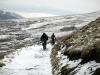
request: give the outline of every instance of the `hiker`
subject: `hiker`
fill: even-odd
[[[42,41],[42,45],[44,50],[46,49],[47,39],[48,41],[48,36],[44,33],[43,33],[40,39]]]
[[[54,34],[54,32],[51,36],[51,44],[54,45],[55,43],[56,38]]]

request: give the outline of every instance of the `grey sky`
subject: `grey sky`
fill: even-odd
[[[67,14],[82,13],[86,13],[100,10],[100,0],[0,0],[0,7],[2,8],[6,8],[10,10],[17,11],[29,12],[33,13],[31,12],[35,13],[33,12],[37,13],[35,12],[44,13],[59,14],[59,15],[62,14],[60,15]]]

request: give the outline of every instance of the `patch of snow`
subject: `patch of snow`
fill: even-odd
[[[77,66],[81,61],[81,59],[77,60],[73,60],[73,61],[68,60],[67,63],[69,68],[72,68]]]
[[[100,40],[100,38],[96,38],[95,40],[97,41]]]
[[[65,67],[67,63],[67,68],[72,68],[77,66],[81,61],[81,59],[77,60],[72,60],[74,61],[69,60],[69,58],[68,57],[63,55],[61,58],[60,63],[59,64],[61,69],[64,65]]]
[[[0,35],[0,39],[5,39],[10,37],[10,35]]]
[[[77,72],[75,75],[92,75],[97,68],[100,68],[100,63],[96,63],[95,61],[91,61],[83,65],[81,65],[74,70]]]
[[[76,47],[74,50],[82,51],[85,46],[83,45]]]
[[[66,32],[60,32],[56,33],[55,31],[56,36],[59,37],[70,34],[75,31],[68,31]]]
[[[2,72],[2,75],[52,75],[51,70],[50,58],[51,48],[52,48],[50,44],[47,45],[47,50],[43,51],[45,50],[43,50],[41,45],[36,45],[24,48],[20,49],[22,50],[19,49],[18,51],[11,54],[5,57],[5,59],[3,60],[6,65],[5,67],[4,65],[4,67],[0,69],[0,75]]]
[[[67,48],[64,46],[59,52],[58,50],[58,54],[57,57],[60,58],[59,65],[59,71],[61,71],[61,68],[65,66],[68,68],[72,68],[77,66],[81,61],[81,59],[77,60],[73,61],[75,60],[71,61],[71,59],[70,61],[68,57],[63,55],[63,51]],[[67,64],[67,65],[66,66],[66,64]]]
[[[46,13],[32,13],[20,12],[16,11],[15,13],[16,13],[26,18],[39,17],[46,17],[57,16],[57,15],[50,14]]]
[[[8,52],[3,50],[1,51],[0,52],[0,53],[4,53]]]

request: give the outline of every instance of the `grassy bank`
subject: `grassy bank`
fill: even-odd
[[[77,75],[81,70],[81,69],[89,63],[92,64],[96,63],[96,64],[100,65],[100,18],[96,19],[96,20],[92,22],[80,29],[67,36],[64,36],[60,41],[59,39],[59,43],[56,44],[52,50],[51,56],[51,60],[53,73],[55,75]],[[85,69],[88,70],[89,70],[89,75],[98,75],[96,74],[100,73],[100,70],[97,65],[95,68],[95,69],[90,65],[88,66],[92,69],[91,70],[87,68]],[[74,64],[74,66],[69,67],[71,66],[69,65],[72,65]],[[85,70],[83,74],[83,75],[85,74]],[[73,63],[77,63],[78,64],[75,64]],[[87,70],[86,73],[87,75]]]

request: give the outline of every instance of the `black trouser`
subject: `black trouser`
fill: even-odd
[[[46,41],[42,41],[42,45],[44,50],[46,49]]]
[[[55,44],[55,40],[53,38],[51,41],[52,46],[53,45]]]

